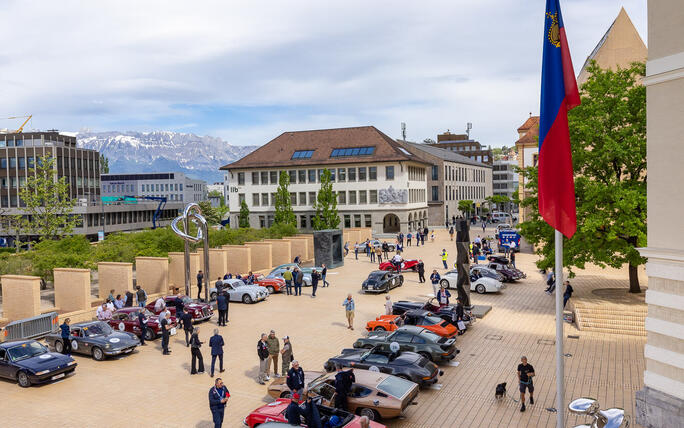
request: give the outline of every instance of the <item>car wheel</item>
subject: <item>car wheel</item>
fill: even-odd
[[[93,358],[97,361],[102,361],[103,359],[104,361],[105,355],[102,349],[98,347],[94,347],[92,350],[92,354]]]
[[[484,294],[486,293],[486,289],[484,285],[482,284],[478,284],[476,287],[476,292],[479,294]]]
[[[270,294],[274,294],[275,292],[275,288],[272,286],[268,286],[266,287],[269,293]]]
[[[404,282],[404,280],[403,276],[400,276],[399,279],[399,286],[402,286]]]
[[[252,297],[247,294],[244,294],[242,298],[242,302],[246,304],[250,304],[253,302]]]
[[[20,387],[26,388],[31,386],[31,382],[28,375],[25,371],[19,371],[17,375],[17,380]]]
[[[64,345],[61,340],[57,340],[54,344],[54,348],[57,353],[62,353],[64,349]]]
[[[426,352],[418,352],[418,354],[424,357],[429,361],[432,361],[432,357],[430,353]]]
[[[386,329],[385,328],[381,326],[378,326],[374,328],[374,331],[386,331]]]
[[[285,391],[280,394],[280,398],[288,398],[288,399],[292,397],[292,395],[290,391]]]
[[[217,293],[216,292],[212,292],[210,296],[210,300],[216,300],[217,296]]]
[[[449,281],[445,279],[443,279],[440,281],[440,285],[447,289],[451,288],[450,287]]]
[[[144,332],[144,339],[147,341],[151,341],[155,339],[156,337],[156,333],[150,328],[146,328]]]
[[[380,419],[380,416],[376,410],[369,408],[363,408],[358,411],[359,416],[365,416],[371,421],[376,421]]]
[[[331,362],[329,361],[324,364],[324,370],[329,373],[335,371],[335,365]]]

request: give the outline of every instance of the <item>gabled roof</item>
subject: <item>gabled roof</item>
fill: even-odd
[[[415,153],[415,150],[421,151],[428,154],[439,158],[446,161],[471,165],[482,167],[493,168],[490,165],[475,161],[467,157],[446,149],[430,144],[418,143],[399,141],[401,143],[406,145],[409,150]]]
[[[524,123],[524,124],[520,126],[517,130],[518,132],[530,130],[534,125],[538,126],[540,117],[538,116],[530,116]]]
[[[538,144],[539,128],[539,116],[531,116],[518,130],[519,132],[527,130],[526,132],[520,139],[516,141],[515,145],[523,145]],[[525,126],[530,126],[526,129]]]
[[[396,161],[414,161],[422,163],[428,163],[419,157],[407,151],[397,142],[373,126],[286,132],[242,158],[220,168],[221,170],[247,168],[285,167],[315,165],[350,163],[389,162]],[[333,149],[348,148],[360,148],[362,147],[374,147],[373,153],[369,155],[342,157],[330,157]],[[295,151],[313,151],[310,157],[291,159]]]

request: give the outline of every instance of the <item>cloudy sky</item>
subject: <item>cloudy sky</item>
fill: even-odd
[[[31,128],[70,130],[169,130],[216,136],[235,144],[263,144],[284,131],[366,125],[374,125],[392,137],[400,137],[400,122],[406,122],[408,139],[421,141],[443,131],[462,132],[469,121],[473,123],[472,137],[492,146],[510,145],[517,139],[515,130],[532,112],[538,115],[544,0],[356,1],[127,1],[3,1],[0,6],[3,23],[0,27],[0,117],[33,113]],[[576,73],[623,5],[646,43],[646,0],[563,0],[563,13]],[[16,120],[1,120],[0,128],[19,126]]]

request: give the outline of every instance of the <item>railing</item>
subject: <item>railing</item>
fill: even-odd
[[[57,312],[52,312],[43,314],[30,318],[14,321],[1,329],[0,342],[9,341],[22,340],[40,337],[57,330],[58,324],[58,316]]]

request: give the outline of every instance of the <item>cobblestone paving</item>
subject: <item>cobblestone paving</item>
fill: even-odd
[[[459,348],[458,366],[445,365],[440,389],[423,390],[418,397],[418,405],[410,407],[403,418],[386,422],[387,426],[404,428],[474,426],[483,427],[552,427],[556,416],[544,409],[555,406],[554,319],[554,298],[545,294],[543,279],[534,266],[535,256],[520,254],[516,262],[528,275],[528,279],[509,285],[501,294],[473,295],[473,303],[491,305],[493,310],[456,341]],[[47,426],[78,427],[212,427],[207,394],[213,382],[209,374],[189,376],[190,353],[181,334],[171,339],[172,356],[162,356],[159,339],[127,357],[99,362],[80,356],[75,357],[79,364],[75,375],[56,383],[24,389],[10,382],[0,381],[0,426],[11,427]],[[274,295],[264,302],[253,305],[230,304],[229,326],[219,328],[226,342],[226,370],[223,377],[231,393],[224,427],[239,427],[243,418],[253,409],[270,401],[265,388],[254,381],[257,371],[256,343],[260,333],[274,329],[279,337],[290,335],[295,355],[305,370],[322,370],[323,363],[364,333],[365,322],[383,312],[384,295],[363,295],[359,293],[360,283],[374,267],[363,254],[355,261],[352,253],[347,257],[345,266],[329,273],[330,288],[320,288],[315,299],[310,297],[311,289],[306,287],[302,297]],[[606,407],[623,407],[634,415],[634,393],[642,387],[644,366],[643,349],[645,338],[584,332],[565,324],[566,352],[573,355],[566,360],[566,399],[592,395]],[[515,369],[523,353],[536,370],[535,403],[524,413],[519,413],[519,405],[508,398],[500,401],[494,400],[494,386],[507,381],[509,394],[517,399]],[[594,267],[580,272],[573,282],[577,296],[589,297],[591,288],[627,287],[627,270],[602,270]],[[428,273],[435,267],[442,273],[439,252],[447,247],[451,264],[455,257],[455,246],[444,231],[438,231],[437,241],[422,247],[407,247],[404,257],[424,259]],[[425,299],[433,292],[429,284],[418,284],[416,273],[405,273],[405,285],[391,292],[392,299]],[[351,292],[357,306],[354,332],[346,329],[342,300]],[[207,343],[216,323],[216,318],[200,325],[200,337]],[[584,422],[583,418],[568,416],[568,427]],[[210,361],[209,350],[206,344],[203,351],[208,372]],[[571,340],[567,335],[580,336]]]

